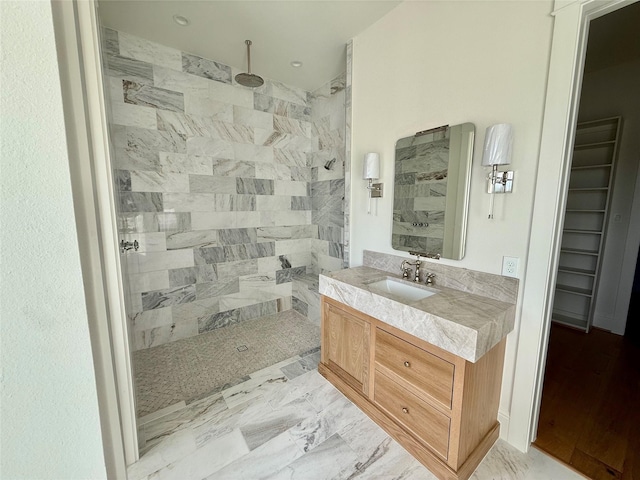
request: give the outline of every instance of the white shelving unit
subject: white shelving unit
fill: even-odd
[[[560,254],[553,309],[552,320],[588,332],[593,320],[599,276],[607,230],[611,192],[613,184],[621,123],[621,116],[582,123],[577,125]]]

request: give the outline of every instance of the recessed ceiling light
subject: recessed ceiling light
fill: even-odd
[[[302,66],[303,64],[303,62],[296,60],[295,60],[290,63],[292,67],[298,68]]]
[[[189,25],[190,22],[189,19],[181,15],[174,15],[173,18],[174,22],[179,25],[181,26],[185,26]]]

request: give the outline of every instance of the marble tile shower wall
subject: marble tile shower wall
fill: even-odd
[[[121,32],[104,29],[103,56],[109,100],[111,140],[114,151],[114,174],[119,192],[119,225],[123,240],[139,240],[141,250],[127,253],[127,271],[131,294],[134,349],[142,349],[188,337],[230,324],[292,308],[292,279],[296,274],[340,268],[343,224],[338,215],[344,194],[344,151],[340,152],[335,95],[316,97],[302,90],[269,80],[261,88],[251,89],[235,84],[236,69]],[[336,157],[332,169],[325,170],[323,160]]]

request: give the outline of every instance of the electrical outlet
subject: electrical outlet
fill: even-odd
[[[518,265],[519,259],[516,257],[503,257],[502,272],[503,276],[513,277],[517,278],[518,274]]]

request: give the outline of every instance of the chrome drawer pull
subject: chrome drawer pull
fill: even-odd
[[[408,414],[409,412],[409,410],[405,407],[403,407],[402,410],[403,413]]]
[[[410,363],[409,361],[405,361],[404,364],[405,367],[410,367]]]

